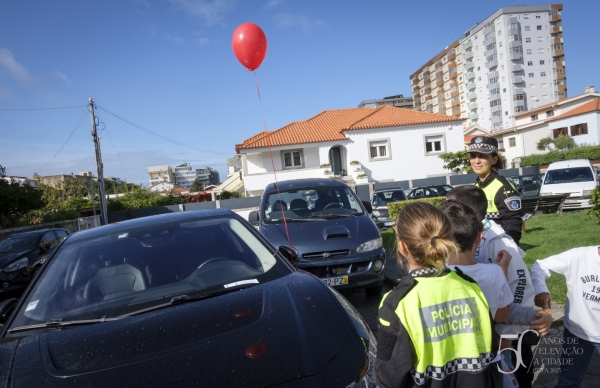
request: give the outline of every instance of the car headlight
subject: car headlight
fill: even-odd
[[[8,273],[16,271],[25,267],[28,265],[29,261],[27,257],[24,257],[12,263],[3,269],[3,271]]]
[[[584,196],[587,196],[591,194],[589,193],[593,190],[584,190],[583,193]]]
[[[373,210],[372,215],[376,217],[379,217],[381,215],[380,211],[376,210]]]
[[[379,238],[368,241],[361,244],[357,247],[357,253],[364,252],[373,251],[373,250],[381,248],[383,245],[383,241],[381,237],[379,237]]]

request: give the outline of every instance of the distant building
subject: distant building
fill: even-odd
[[[228,177],[242,169],[242,163],[241,156],[237,155],[233,157],[228,159],[228,172],[227,177]]]
[[[192,186],[195,180],[199,179],[203,186],[206,186],[219,183],[219,173],[214,169],[207,167],[197,169],[193,169],[189,162],[188,164],[187,162],[175,167],[174,172],[174,182],[177,187],[188,189]]]
[[[109,180],[114,181],[118,183],[124,183],[126,182],[122,179],[117,177],[105,176],[104,180]]]
[[[36,180],[24,177],[14,176],[5,176],[1,178],[3,179],[10,183],[14,182],[18,183],[23,186],[24,185],[28,185],[33,187],[37,187],[38,186],[38,182]]]
[[[90,187],[93,182],[97,181],[97,178],[90,172],[84,172],[76,175],[72,173],[69,175],[65,174],[46,176],[41,176],[36,173],[33,178],[38,181],[38,182],[52,187],[56,187],[60,183],[62,184],[65,180],[71,178],[75,179],[81,183],[84,187]]]
[[[389,96],[379,100],[375,99],[369,100],[365,100],[360,103],[358,107],[360,108],[367,107],[373,108],[377,108],[381,106],[389,106],[410,109],[414,109],[414,101],[412,97],[405,97],[401,94],[399,95]]]
[[[151,187],[156,184],[161,182],[174,183],[174,176],[171,167],[167,165],[159,166],[148,167],[148,175],[150,182]]]
[[[151,188],[147,189],[150,191],[162,193],[164,191],[165,191],[169,192],[175,188],[174,184],[169,182],[159,182],[149,187]]]

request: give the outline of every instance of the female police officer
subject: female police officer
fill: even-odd
[[[461,387],[501,387],[502,378],[495,365],[491,364],[497,351],[493,337],[493,326],[487,301],[478,285],[463,273],[448,270],[445,265],[450,254],[458,249],[452,238],[451,224],[442,212],[431,204],[415,202],[403,207],[396,223],[398,253],[407,259],[409,272],[393,290],[384,296],[379,311],[378,346],[376,368],[377,381],[380,387],[410,387],[417,386],[430,388]]]
[[[486,218],[491,219],[500,224],[505,231],[515,242],[518,245],[521,238],[522,228],[521,207],[521,199],[516,188],[503,177],[498,174],[498,170],[504,167],[502,160],[498,155],[498,141],[492,137],[478,136],[471,140],[469,147],[470,159],[470,163],[475,173],[479,174],[475,185],[479,187],[485,192],[488,202],[488,206]]]

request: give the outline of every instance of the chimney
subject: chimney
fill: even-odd
[[[584,88],[585,92],[586,93],[595,93],[595,86],[588,86]]]

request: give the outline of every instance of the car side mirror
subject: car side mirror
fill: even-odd
[[[11,298],[4,301],[0,304],[0,323],[5,323],[8,319],[10,315],[18,300],[17,298]]]
[[[371,214],[373,210],[371,203],[368,201],[362,201],[362,202],[366,209],[369,215],[370,214]]]
[[[517,189],[519,193],[522,193],[524,191],[524,187],[520,187]]]
[[[251,224],[255,226],[259,224],[259,218],[258,211],[251,211],[248,216],[248,220],[250,223]]]
[[[279,247],[279,252],[294,266],[296,266],[298,262],[298,256],[299,256],[298,252],[295,248],[285,245],[283,245]]]

